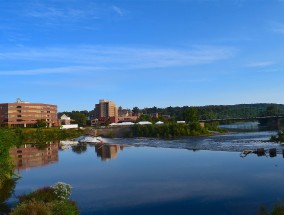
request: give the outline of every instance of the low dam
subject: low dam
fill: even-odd
[[[128,136],[132,129],[131,127],[111,127],[109,128],[93,128],[87,131],[86,134],[97,136],[108,137],[115,137],[119,138]]]

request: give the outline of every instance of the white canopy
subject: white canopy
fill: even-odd
[[[156,122],[155,124],[159,125],[160,124],[164,124],[164,122],[160,121]]]
[[[153,124],[151,122],[147,121],[141,121],[136,124],[143,125],[148,125]]]

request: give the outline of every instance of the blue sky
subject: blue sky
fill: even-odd
[[[258,103],[263,102],[283,104],[284,80],[284,0],[138,0],[24,0],[1,0],[0,5],[0,74],[1,86],[0,103],[12,102],[19,98],[26,101],[57,104],[59,111],[84,110],[92,110],[99,99],[108,99],[126,108],[141,107],[194,106],[216,104]]]

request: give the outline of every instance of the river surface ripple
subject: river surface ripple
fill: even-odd
[[[278,154],[282,153],[283,146],[279,143],[269,142],[269,140],[272,135],[276,135],[276,132],[272,131],[267,131],[263,132],[254,132],[236,133],[232,133],[221,135],[202,137],[186,137],[174,139],[168,139],[142,138],[133,138],[128,139],[124,138],[104,139],[107,144],[125,144],[125,145],[141,147],[142,146],[164,148],[173,148],[193,150],[203,150],[220,151],[241,152],[244,150],[255,150],[259,148],[263,148],[266,150],[273,148],[276,148]]]

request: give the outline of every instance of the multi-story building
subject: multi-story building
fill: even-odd
[[[99,101],[99,104],[96,104],[95,107],[95,120],[99,122],[97,123],[103,124],[107,122],[108,120],[111,124],[113,122],[117,122],[118,120],[118,110],[114,102],[102,99],[102,100]]]
[[[96,104],[95,109],[95,116],[96,118],[103,117],[117,117],[118,115],[118,110],[114,102],[106,100],[101,100],[100,99],[99,104]]]
[[[34,103],[24,102],[19,99],[14,103],[4,103],[0,104],[0,125],[1,127],[5,126],[14,127],[34,127],[38,120],[41,120],[47,123],[47,125],[52,126],[58,126],[57,111],[57,106],[55,105],[38,103]]]

